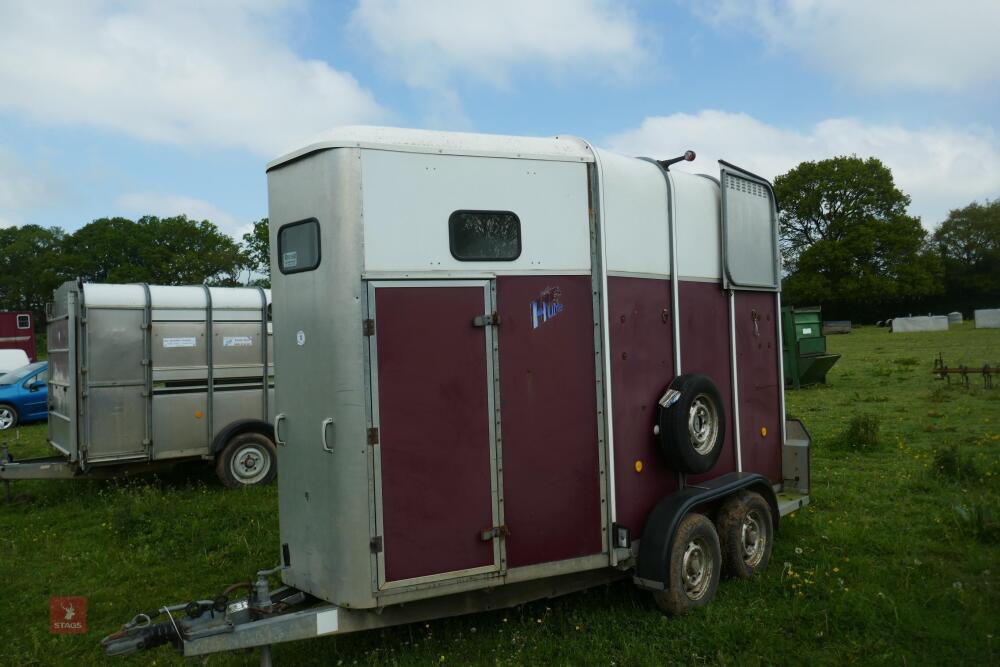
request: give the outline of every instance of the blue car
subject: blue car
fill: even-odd
[[[48,361],[42,361],[29,364],[0,376],[0,431],[12,428],[19,423],[48,419],[48,402],[47,381]]]

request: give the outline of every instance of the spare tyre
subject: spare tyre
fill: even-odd
[[[660,450],[673,468],[681,473],[700,474],[709,471],[716,463],[721,453],[725,439],[725,413],[720,393],[712,381],[707,376],[699,374],[687,374],[676,377],[660,400],[656,431]]]

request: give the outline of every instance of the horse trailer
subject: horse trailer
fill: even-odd
[[[784,419],[779,260],[774,194],[768,181],[723,161],[719,178],[669,171],[674,161],[619,156],[569,136],[544,139],[373,128],[344,128],[270,163],[268,173],[274,307],[280,538],[278,568],[261,571],[247,598],[198,600],[139,615],[102,642],[108,654],[122,654],[168,642],[187,656],[258,646],[266,663],[271,643],[374,628],[514,605],[624,578],[649,591],[668,614],[709,603],[722,573],[746,578],[767,566],[779,517],[808,503],[810,438],[801,423]],[[281,585],[272,589],[268,577],[280,572]]]
[[[26,311],[11,312],[5,311],[0,313],[0,350],[10,349],[23,350],[27,357],[29,362],[33,362],[37,360],[34,326],[34,317],[33,313]],[[0,367],[0,372],[5,372],[13,369]]]
[[[0,480],[51,478],[114,477],[128,470],[142,470],[187,459],[215,461],[218,476],[228,487],[267,483],[277,475],[272,423],[274,410],[269,291],[263,289],[78,283],[70,280],[57,289],[48,310],[49,396],[48,441],[60,454],[38,459],[0,460]]]

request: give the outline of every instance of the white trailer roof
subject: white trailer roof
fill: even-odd
[[[84,302],[87,307],[145,307],[146,303],[145,291],[141,284],[107,284],[87,283],[83,286]],[[149,285],[152,308],[171,308],[204,309],[207,304],[205,292],[203,286],[167,286]],[[256,288],[212,287],[210,289],[213,309],[257,309],[261,308],[260,293]],[[271,301],[270,290],[264,290],[267,303]]]
[[[436,131],[370,126],[345,126],[332,129],[314,138],[303,147],[293,150],[267,164],[268,170],[313,152],[335,148],[354,147],[383,150],[451,155],[467,155],[577,162],[594,162],[594,155],[586,142],[576,137],[562,136],[547,138]]]

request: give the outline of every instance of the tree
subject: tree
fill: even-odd
[[[247,267],[250,272],[249,284],[270,287],[270,247],[268,218],[265,217],[254,223],[252,231],[243,235],[243,252],[247,259]]]
[[[238,244],[209,221],[195,221],[181,215],[167,218],[146,216],[134,221],[124,218],[103,218],[95,220],[67,237],[64,244],[66,262],[73,276],[94,282],[144,282],[169,285],[194,284],[237,285],[239,274],[247,263]]]
[[[787,277],[785,281],[786,302],[829,304],[831,311],[858,316],[940,292],[942,288],[940,261],[927,242],[927,234],[917,218],[905,214],[910,198],[895,186],[891,171],[876,158],[863,159],[852,156],[803,163],[775,180],[774,188],[780,211],[781,244]]]
[[[0,229],[0,310],[32,310],[35,314],[35,323],[44,323],[44,306],[52,297],[53,290],[66,278],[66,267],[60,253],[65,235],[60,228],[47,228],[36,225],[26,225]]]
[[[946,291],[949,297],[957,302],[983,306],[989,305],[988,300],[1000,300],[1000,199],[982,204],[975,202],[961,209],[952,210],[947,219],[934,231],[933,240],[944,266]]]

